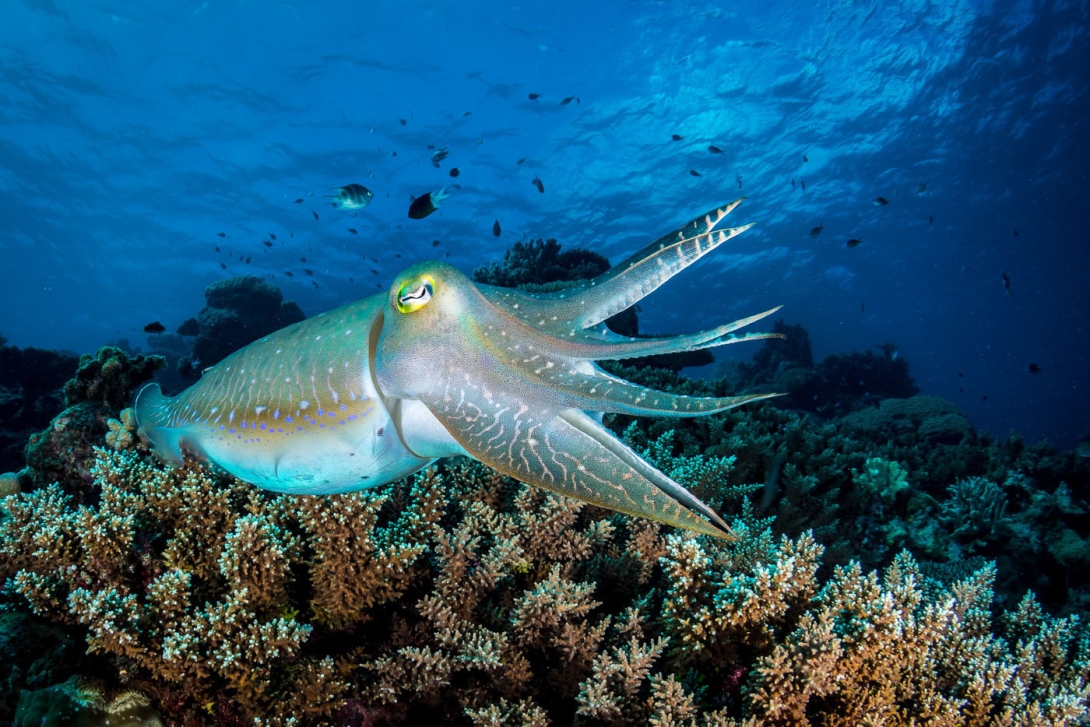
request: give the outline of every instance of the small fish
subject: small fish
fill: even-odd
[[[221,269],[226,270],[226,264],[221,262],[220,265]]]
[[[796,181],[793,177],[791,180],[791,184],[792,188],[795,188],[796,186]]]
[[[714,154],[723,154],[722,150],[717,146],[713,145],[708,145],[708,151]]]
[[[569,104],[574,100],[577,104],[581,104],[580,99],[576,96],[570,96],[565,98],[560,102],[563,107]]]
[[[528,96],[529,100],[534,101],[532,100],[537,100],[540,96],[540,94],[536,93],[529,93]]]
[[[927,190],[927,183],[923,183],[917,185],[915,190],[917,194],[921,194]]]
[[[808,157],[809,156],[805,154],[804,153],[803,158],[804,163],[806,163],[809,161]]]
[[[284,272],[283,270],[283,274],[288,277],[294,277],[294,275],[292,272],[288,271],[285,270]]]
[[[273,233],[269,233],[269,238],[275,241],[277,238],[275,234]]]
[[[700,177],[701,175],[699,172],[694,169],[690,169],[689,171],[690,175],[696,177]]]
[[[818,238],[825,226],[822,224],[811,229],[810,233],[810,237],[814,239]]]
[[[252,256],[247,256],[245,260],[246,264],[250,264],[252,259]]]
[[[1011,298],[1013,297],[1012,282],[1010,277],[1003,271],[1002,277],[1004,284],[1005,293],[1007,297]]]
[[[349,232],[354,235],[358,234],[358,233],[357,229],[353,228],[347,228],[348,232]]]
[[[305,263],[307,262],[307,259],[305,257],[301,257],[299,258],[300,262]]]
[[[312,281],[312,284],[314,288],[318,288],[319,287],[317,282],[316,281]]]
[[[320,219],[318,213],[314,211],[312,211],[312,214],[315,220],[319,220]]]
[[[352,183],[336,188],[338,194],[326,197],[337,200],[333,203],[334,207],[339,205],[342,209],[355,210],[362,209],[369,205],[374,196],[373,192],[364,186],[356,183]]]
[[[982,395],[981,400],[983,402],[987,402],[988,398],[988,396],[989,395],[986,394]]]
[[[375,269],[371,269],[371,273],[376,275],[379,274],[379,271]]]
[[[449,172],[449,176],[453,178],[457,178],[460,174],[460,172],[459,168],[455,167],[451,168]]]
[[[1020,235],[1018,228],[1014,227],[1016,228],[1012,228],[1014,237],[1019,237]]]
[[[958,377],[960,378],[964,378],[964,372],[960,371],[958,373]]]
[[[532,181],[532,182],[537,189],[538,189],[539,193],[544,193],[544,186],[542,181],[536,174]]]
[[[865,306],[864,302],[861,301],[860,306],[861,313],[865,313]]]
[[[472,113],[472,112],[467,110],[463,112],[463,117],[467,117],[473,114]]]
[[[801,188],[802,191],[806,191],[807,188],[804,180],[800,180],[800,184]]]
[[[273,243],[272,242],[268,240],[264,240],[263,243],[265,247],[269,248],[273,247]]]
[[[165,332],[166,328],[159,321],[155,321],[148,324],[143,327],[143,331],[147,333],[158,334]]]
[[[934,220],[934,219],[933,215],[929,215],[929,224],[933,224]]]
[[[218,236],[225,239],[226,235],[224,232],[218,232],[217,235]]]
[[[423,195],[414,199],[409,206],[408,217],[412,219],[423,219],[438,210],[440,203],[446,199],[449,195],[446,191],[446,186],[435,191],[426,193]]]
[[[445,147],[435,152],[431,155],[431,161],[433,165],[438,168],[440,163],[449,156],[449,150]]]
[[[219,246],[215,246],[215,250],[218,254],[221,251]]]
[[[883,197],[878,197],[873,200],[872,204],[876,206],[885,206],[889,204],[889,200]]]
[[[675,141],[679,141],[683,140],[684,137],[676,133],[671,135],[672,140]]]
[[[296,204],[299,204],[303,203],[304,199],[302,198],[298,198],[294,200],[295,205]]]
[[[403,118],[399,118],[398,120],[400,125],[404,126],[407,125],[407,120]]]
[[[853,238],[848,240],[846,244],[850,248],[854,248],[863,243],[862,239]]]
[[[516,166],[522,165],[526,160],[526,158],[521,158],[516,162]]]
[[[492,230],[494,236],[499,237],[501,236],[501,228],[500,224],[497,219],[494,223]]]
[[[1040,366],[1036,363],[1031,362],[1028,367],[1028,371],[1033,374],[1038,374],[1041,370]]]
[[[313,270],[309,269],[303,269],[304,273],[309,276],[313,276],[314,275]]]
[[[437,247],[439,246],[441,241],[437,239],[438,240],[434,240],[432,244],[433,247]]]
[[[736,175],[736,181],[738,189],[742,189],[743,185],[743,177],[739,174],[740,175]]]

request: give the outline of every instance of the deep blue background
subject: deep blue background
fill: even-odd
[[[1086,3],[860,2],[715,4],[679,2],[420,3],[126,2],[3,0],[0,28],[0,331],[14,344],[87,351],[120,337],[144,344],[143,324],[159,319],[171,330],[202,307],[205,285],[244,272],[268,277],[310,315],[375,292],[412,261],[444,254],[465,271],[497,259],[514,240],[553,236],[567,247],[589,247],[615,260],[722,201],[746,194],[736,220],[759,224],[641,304],[643,332],[696,330],[785,303],[784,318],[809,329],[818,356],[894,342],[924,391],[951,398],[984,430],[1071,445],[1090,428],[1090,364],[1087,357],[1090,205],[1087,141],[1088,7]],[[451,166],[461,168],[460,184],[440,212],[420,222],[406,218],[410,197],[449,183]],[[376,200],[355,218],[324,203],[328,189],[351,181],[373,188]],[[451,149],[441,169],[431,166],[429,144]],[[759,343],[718,353],[749,357]],[[1011,276],[1013,297],[1004,294],[1003,272]],[[270,231],[279,238],[272,250],[261,244]]]

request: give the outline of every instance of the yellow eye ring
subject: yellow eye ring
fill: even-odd
[[[423,277],[408,281],[402,284],[398,290],[396,298],[396,307],[400,313],[412,313],[422,308],[432,299],[434,291],[434,280],[428,275]]]

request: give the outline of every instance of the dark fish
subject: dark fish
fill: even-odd
[[[889,204],[889,200],[883,197],[878,197],[871,203],[877,206],[885,206]]]
[[[865,313],[865,306],[864,302],[861,301],[860,306],[861,312],[864,313]]]
[[[439,246],[441,241],[437,239],[433,241],[432,246],[435,247]]]
[[[933,216],[931,215],[929,215],[929,224],[933,224],[934,220]]]
[[[446,192],[446,188],[444,187],[436,191],[427,193],[413,200],[408,211],[408,217],[412,219],[423,219],[439,209],[439,204],[449,196]]]
[[[492,230],[493,231],[493,235],[497,237],[501,236],[501,228],[500,224],[497,219],[494,223]]]
[[[804,164],[805,163],[809,161],[808,156],[804,154],[803,157]]]
[[[1018,228],[1012,228],[1013,230],[1013,236],[1016,237],[1020,236],[1020,234]]]
[[[460,172],[459,168],[455,167],[450,169],[449,174],[450,177],[455,178],[459,176]]]
[[[800,186],[802,191],[806,191],[806,184],[804,180],[800,180]]]
[[[516,165],[520,165],[524,163],[526,159],[524,158],[520,158],[516,163]]]
[[[316,288],[318,288],[319,287],[317,282],[316,281],[312,281],[312,285]]]
[[[468,111],[463,112],[463,117],[467,117],[473,114],[471,113],[473,112],[466,110]]]
[[[683,140],[684,137],[675,133],[675,134],[670,135],[673,141],[678,141]]]
[[[283,270],[283,274],[288,277],[294,277],[293,273],[285,270],[284,272]]]
[[[269,233],[270,240],[271,239],[275,241],[277,238],[275,234],[271,233]]]
[[[536,174],[532,181],[533,185],[538,189],[539,193],[544,193],[544,186],[542,181]]]
[[[793,177],[791,180],[791,184],[792,188],[795,188],[796,186],[796,181]]]
[[[986,394],[984,395],[982,395],[981,400],[983,402],[987,402],[988,398],[988,395]]]
[[[350,233],[354,235],[358,234],[358,231],[354,228],[347,228],[347,229]]]
[[[302,198],[298,198],[294,200],[295,205],[296,204],[299,204],[303,203],[304,199]]]
[[[694,169],[690,169],[689,172],[691,176],[698,177],[702,175],[699,172]]]
[[[431,161],[434,167],[438,167],[440,162],[447,158],[449,155],[449,150],[445,147],[431,154]]]
[[[540,94],[536,93],[529,93],[528,96],[529,100],[537,100],[540,96]]]
[[[264,240],[263,243],[267,248],[269,248],[273,247],[273,243],[272,242],[268,240]]]
[[[740,175],[736,175],[736,181],[738,188],[738,189],[742,189],[743,185],[743,177],[739,174]]]
[[[247,256],[245,262],[248,264],[250,264],[252,259],[252,256]]]
[[[312,211],[312,214],[315,220],[319,220],[320,219],[318,213],[314,211]]]
[[[158,334],[165,332],[166,328],[159,321],[155,321],[148,324],[143,327],[143,331],[147,333]]]
[[[371,269],[372,274],[380,274],[378,273],[380,272],[375,269]]]
[[[1029,373],[1036,374],[1040,373],[1041,369],[1039,365],[1031,362],[1028,367]]]
[[[1007,297],[1013,297],[1012,282],[1010,277],[1004,272],[1002,274],[1002,278],[1004,282],[1004,286],[1005,292]]]
[[[916,190],[915,190],[917,194],[922,194],[927,188],[927,183],[917,184]]]
[[[354,284],[354,279],[353,277],[349,277],[349,279],[350,283]]]
[[[960,371],[958,373],[958,377],[960,378],[964,378],[964,373]]]
[[[373,192],[364,186],[359,184],[352,183],[336,188],[338,194],[331,196],[326,196],[336,200],[332,205],[339,206],[343,209],[355,210],[362,209],[369,205],[374,196]]]
[[[221,269],[226,270],[226,264],[221,262],[220,265]]]
[[[407,120],[403,118],[399,118],[398,120],[400,125],[407,125]]]
[[[390,152],[393,157],[395,157],[397,156],[397,151],[395,150]]]
[[[226,234],[223,232],[218,232],[217,235],[218,236],[222,238],[226,237]]]
[[[221,251],[219,247],[220,246],[215,246],[215,250],[218,254]]]
[[[313,276],[314,272],[310,269],[303,269],[304,273],[309,276]]]
[[[581,103],[580,99],[576,96],[570,96],[565,98],[561,102],[561,106],[565,106],[569,104],[574,100],[577,104],[577,105]]]
[[[863,239],[856,239],[854,238],[847,241],[847,246],[850,248],[854,248],[863,243]]]
[[[708,147],[708,151],[714,154],[722,154],[722,150],[718,147],[714,145],[709,145]]]
[[[824,228],[824,224],[811,228],[810,235],[811,238],[815,238],[819,237],[821,233]]]
[[[300,262],[306,263],[307,261],[308,260],[304,257],[301,257],[299,258]]]

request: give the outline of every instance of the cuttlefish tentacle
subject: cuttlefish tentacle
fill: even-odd
[[[568,326],[561,333],[568,334],[571,330],[587,329],[626,309],[654,291],[673,276],[722,244],[752,227],[753,223],[717,231],[717,225],[745,199],[741,198],[724,206],[716,208],[698,217],[671,233],[660,238],[626,260],[595,278],[563,291],[532,296],[543,302],[536,308],[545,327],[551,319]]]

